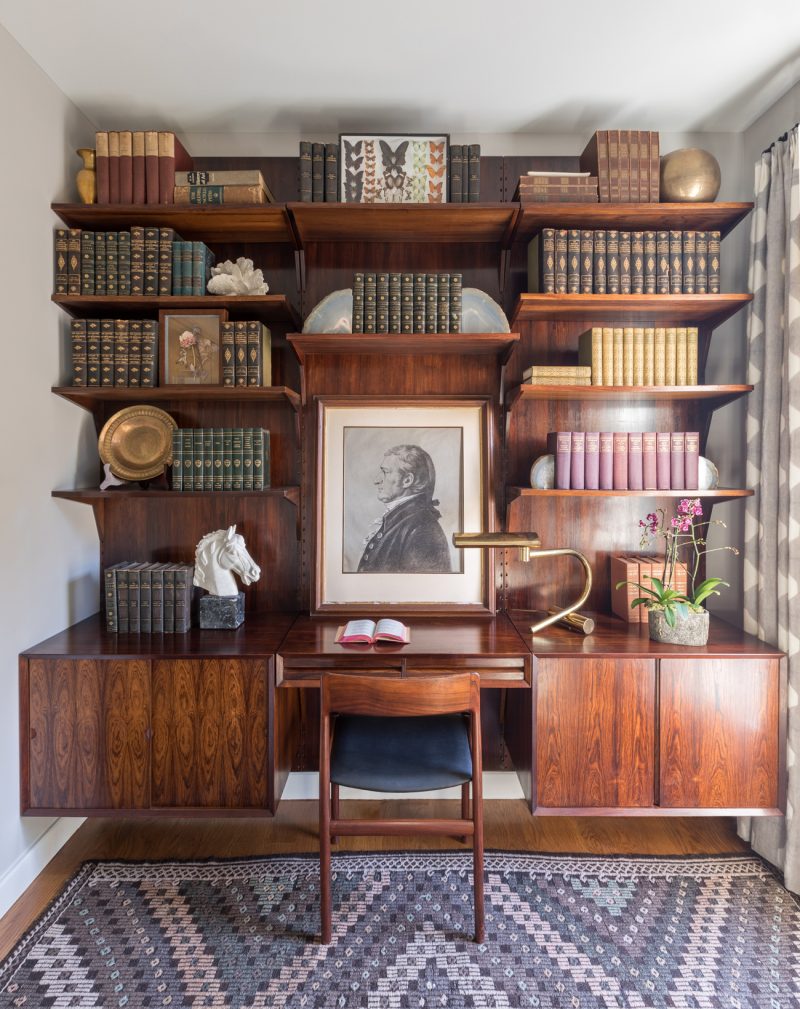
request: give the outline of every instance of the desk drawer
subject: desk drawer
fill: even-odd
[[[409,659],[406,664],[405,675],[409,677],[431,675],[435,673],[443,674],[465,672],[477,672],[481,678],[482,686],[521,687],[528,687],[531,682],[530,660],[522,657],[494,658],[482,657],[476,660],[460,656],[448,656],[440,660],[430,657]]]
[[[319,688],[320,682],[320,674],[329,672],[343,674],[367,676],[399,677],[403,675],[402,664],[387,664],[374,667],[359,667],[355,664],[347,667],[339,666],[335,660],[323,660],[316,662],[312,665],[293,664],[289,665],[281,664],[279,658],[276,676],[276,686],[285,686]]]

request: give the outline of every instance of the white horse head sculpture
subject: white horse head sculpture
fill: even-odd
[[[261,578],[261,570],[248,553],[243,536],[236,533],[236,525],[206,534],[197,545],[195,559],[194,585],[205,589],[213,596],[235,596],[239,592],[234,573],[240,577],[244,585],[249,585]]]

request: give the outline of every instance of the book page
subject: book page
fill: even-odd
[[[344,629],[343,637],[363,636],[371,640],[376,630],[376,625],[372,620],[366,619],[351,620],[347,623]]]
[[[375,636],[390,636],[402,641],[407,641],[407,627],[400,621],[389,618],[380,619],[375,627]]]

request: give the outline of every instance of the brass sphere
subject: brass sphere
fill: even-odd
[[[710,152],[696,148],[685,148],[670,152],[660,158],[660,202],[713,202],[718,194],[721,182],[720,166],[716,159]]]

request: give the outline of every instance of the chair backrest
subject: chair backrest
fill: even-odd
[[[322,676],[321,711],[324,718],[334,713],[376,716],[410,716],[470,712],[477,718],[480,711],[480,678],[478,674],[465,672],[397,678],[329,673]]]

